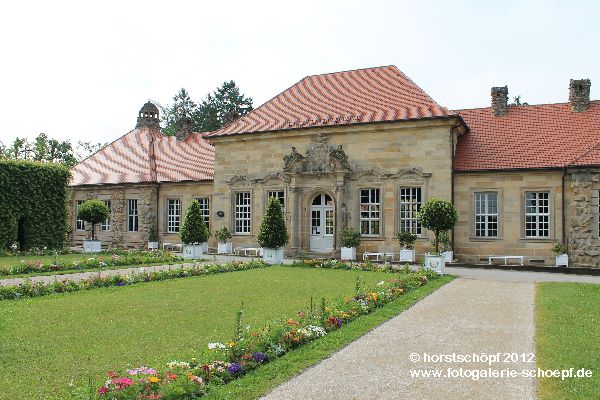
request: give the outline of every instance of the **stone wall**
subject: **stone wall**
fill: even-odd
[[[577,170],[569,171],[570,185],[572,192],[569,198],[569,240],[571,261],[573,265],[589,267],[600,267],[600,239],[597,238],[597,233],[593,224],[596,223],[597,211],[592,209],[592,191],[600,189],[600,169],[593,170]]]
[[[477,173],[455,173],[455,204],[460,218],[455,228],[455,253],[459,259],[468,262],[481,262],[491,255],[505,255],[526,256],[526,262],[533,259],[543,260],[544,264],[554,264],[554,256],[550,249],[557,242],[562,242],[562,171],[550,171],[542,172],[530,171],[508,172],[489,172]],[[550,237],[546,239],[525,238],[524,225],[524,197],[526,191],[550,191]],[[497,191],[498,195],[500,231],[497,238],[476,238],[474,230],[474,192]]]
[[[398,227],[397,212],[398,188],[403,185],[421,185],[427,196],[451,200],[451,128],[455,120],[407,121],[398,123],[329,127],[256,134],[239,135],[210,139],[215,145],[215,177],[213,201],[216,209],[224,211],[225,217],[215,219],[219,225],[224,225],[234,232],[233,204],[235,192],[239,190],[250,191],[252,202],[251,234],[233,236],[234,245],[257,242],[256,237],[265,208],[267,191],[278,187],[286,193],[286,216],[291,237],[287,250],[308,251],[310,200],[320,192],[330,194],[335,201],[336,233],[345,218],[351,226],[359,226],[359,188],[381,188],[382,208],[382,232],[380,236],[365,238],[359,251],[376,250],[381,246],[388,245],[399,248],[395,238]],[[316,138],[320,135],[325,136],[334,153],[329,161],[309,168],[285,171],[284,156],[287,160],[308,157],[307,150],[313,149]],[[426,232],[416,243],[418,254],[430,249],[431,234]],[[338,147],[347,157],[348,169],[333,155]],[[336,248],[340,247],[336,234]]]

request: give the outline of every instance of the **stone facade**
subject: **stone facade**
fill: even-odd
[[[569,198],[569,236],[570,254],[575,264],[579,266],[596,267],[600,266],[600,240],[598,237],[598,216],[599,208],[597,195],[594,195],[594,191],[600,190],[600,169],[586,169],[584,170],[574,170],[569,172],[570,180],[571,195]]]
[[[454,201],[459,215],[459,219],[454,232],[455,253],[458,258],[467,262],[482,262],[492,255],[512,255],[525,256],[526,262],[535,261],[546,264],[553,264],[554,256],[550,249],[556,242],[562,242],[562,170],[554,171],[503,172],[455,173],[455,194]],[[525,193],[529,191],[549,192],[550,214],[550,235],[546,238],[528,238],[525,234]],[[498,217],[499,225],[498,236],[493,238],[475,237],[475,192],[496,192],[498,196]],[[570,195],[566,190],[565,197]]]
[[[315,196],[324,193],[333,198],[335,231],[333,255],[337,255],[340,247],[338,232],[344,223],[358,228],[360,221],[360,189],[375,188],[380,190],[380,235],[364,236],[359,251],[376,251],[381,245],[399,249],[395,236],[398,230],[398,193],[400,187],[420,187],[425,198],[434,197],[451,200],[451,187],[452,141],[451,132],[457,122],[452,118],[440,120],[418,121],[292,130],[292,131],[218,137],[209,139],[215,144],[214,210],[224,211],[224,217],[215,217],[216,228],[226,226],[235,233],[235,198],[237,191],[249,192],[251,200],[251,228],[248,234],[234,234],[234,245],[257,242],[256,236],[266,204],[268,191],[280,190],[285,193],[285,213],[291,240],[286,249],[290,254],[302,254],[310,251],[310,206]],[[429,233],[425,232],[415,245],[418,254],[431,250]]]

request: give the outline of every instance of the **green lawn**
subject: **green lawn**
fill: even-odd
[[[208,342],[229,339],[232,334],[235,313],[243,301],[245,312],[245,323],[260,326],[273,319],[292,316],[299,310],[308,306],[311,296],[315,297],[315,305],[323,294],[331,300],[353,293],[357,276],[361,275],[366,287],[373,287],[377,281],[388,278],[390,274],[379,272],[369,272],[273,267],[272,268],[148,283],[134,286],[109,288],[30,299],[0,302],[0,399],[45,399],[63,396],[72,377],[76,384],[83,384],[90,375],[97,385],[104,381],[104,373],[111,368],[135,367],[143,363],[161,367],[172,359],[188,359],[204,351]],[[375,324],[389,318],[384,309],[364,318],[374,318]],[[359,319],[355,334],[368,328],[369,324],[361,324]],[[435,282],[421,289],[434,290]],[[334,347],[340,342],[332,335]],[[377,320],[376,313],[386,316]]]
[[[539,283],[537,287],[536,302],[536,337],[537,367],[546,370],[580,369],[585,368],[593,372],[593,378],[568,378],[563,381],[559,378],[542,378],[538,380],[538,395],[540,400],[561,399],[598,399],[600,391],[600,285],[569,283]]]

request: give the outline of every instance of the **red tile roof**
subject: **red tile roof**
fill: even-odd
[[[490,107],[453,111],[463,118],[470,130],[458,138],[455,163],[455,171],[462,171],[538,168],[553,168],[574,165],[600,165],[600,101],[592,101],[586,112],[572,112],[569,103],[535,105],[529,106],[510,106],[506,116],[494,117]]]
[[[449,116],[448,110],[440,106],[434,101],[418,86],[395,66],[380,67],[308,76],[253,111],[210,135],[215,136],[321,126],[341,125],[357,123],[390,121]]]
[[[158,132],[145,129],[135,129],[105,147],[79,163],[72,170],[73,177],[71,182],[72,186],[83,185],[158,182],[166,182],[212,180],[214,173],[214,147],[205,140],[200,133],[194,133],[190,135],[183,141],[179,141],[174,137],[167,137]]]

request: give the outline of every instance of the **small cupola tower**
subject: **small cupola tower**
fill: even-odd
[[[160,130],[160,126],[159,111],[156,105],[149,101],[143,105],[144,106],[140,109],[137,121],[136,128],[145,128],[157,130]]]

